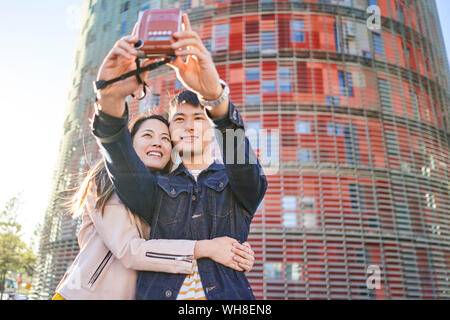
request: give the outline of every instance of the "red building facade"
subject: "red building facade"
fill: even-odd
[[[88,119],[92,116],[94,99],[92,85],[102,60],[117,39],[131,32],[140,10],[179,7],[189,14],[194,30],[198,31],[212,55],[220,75],[230,86],[232,100],[238,107],[245,120],[251,142],[264,164],[266,156],[276,160],[275,166],[265,167],[269,184],[267,193],[253,220],[249,239],[256,254],[254,269],[248,276],[258,299],[394,299],[399,298],[450,299],[450,257],[449,110],[450,92],[448,64],[434,0],[205,0],[84,0],[82,24],[74,64],[73,81],[58,164],[55,169],[54,183],[43,227],[34,285],[37,298],[49,298],[78,251],[77,234],[79,223],[65,214],[70,189],[78,185],[86,172],[100,157],[97,145],[90,132]],[[151,93],[143,102],[131,101],[130,111],[135,114],[153,109],[164,111],[172,94],[183,88],[171,68],[165,67],[151,73]]]
[[[257,258],[254,269],[249,275],[256,298],[281,299],[333,299],[438,298],[449,297],[449,208],[448,84],[446,59],[435,46],[439,26],[434,5],[429,1],[230,1],[178,2],[190,15],[193,25],[214,57],[219,75],[230,85],[232,101],[239,107],[249,128],[256,130],[279,130],[279,137],[268,147],[279,159],[279,170],[268,175],[269,190],[252,223],[250,239]],[[154,73],[153,96],[143,103],[134,105],[134,110],[167,106],[171,94],[182,88],[172,72]],[[369,30],[367,23],[372,11],[366,11],[369,5],[377,5],[381,13],[381,29]],[[261,136],[251,136],[252,145],[261,153]],[[373,270],[379,271],[380,281],[371,287]]]

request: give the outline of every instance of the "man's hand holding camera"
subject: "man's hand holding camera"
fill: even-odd
[[[182,25],[184,30],[173,34],[171,47],[175,50],[176,58],[173,62],[168,65],[174,69],[178,78],[184,85],[188,89],[196,93],[201,99],[209,101],[218,99],[222,94],[224,90],[219,81],[220,79],[211,56],[203,44],[198,34],[192,30],[187,14],[182,14]],[[139,41],[137,36],[130,35],[124,37],[117,41],[104,60],[100,68],[97,76],[97,80],[107,80],[115,78],[135,69],[137,64],[135,62],[138,52],[133,45]],[[112,84],[106,88],[97,92],[97,97],[102,111],[116,117],[121,117],[124,113],[126,97],[138,91],[142,85],[137,81],[136,77],[133,76]],[[212,117],[219,117],[226,114],[228,110],[228,99],[224,99],[220,104],[209,110]],[[146,71],[141,74],[141,78],[145,80],[147,78],[150,71]],[[153,60],[146,60],[141,67],[144,67],[155,61]]]
[[[174,62],[169,64],[176,72],[178,78],[184,85],[187,89],[196,93],[204,100],[215,100],[221,96],[223,89],[219,81],[220,79],[211,56],[211,55],[204,45],[198,34],[192,30],[189,19],[187,14],[182,14],[183,24],[185,30],[174,34],[173,36],[176,41],[172,45],[177,57]],[[218,117],[224,115],[228,109],[228,100],[224,100],[221,104],[210,111],[212,117]],[[182,57],[186,58],[186,61],[183,61]]]

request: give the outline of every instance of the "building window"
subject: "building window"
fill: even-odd
[[[278,70],[279,78],[282,79],[290,80],[291,74],[291,69],[288,67],[279,67]]]
[[[384,47],[382,38],[381,34],[374,32],[372,33],[373,37],[373,45],[375,53],[380,55],[384,55]]]
[[[316,215],[317,214],[311,213],[303,213],[302,216],[302,227],[306,229],[312,229],[316,227],[317,226]]]
[[[111,22],[109,22],[103,25],[103,33],[108,32],[110,30],[111,26]]]
[[[363,201],[363,189],[361,185],[360,184],[350,183],[349,186],[350,202],[352,211],[356,211],[363,210],[364,206]]]
[[[228,46],[228,42],[230,30],[230,27],[228,23],[227,24],[223,24],[215,25],[213,28],[214,38],[213,45],[213,51],[227,50]]]
[[[274,9],[274,0],[260,0],[261,8],[264,9]]]
[[[294,196],[284,196],[282,199],[282,207],[284,211],[295,211],[297,208],[297,198]]]
[[[404,8],[400,1],[397,1],[396,6],[397,16],[399,21],[404,24],[405,23],[405,19]]]
[[[305,41],[305,34],[304,21],[300,20],[294,20],[292,21],[291,22],[291,41],[295,43],[304,43]]]
[[[411,52],[408,44],[403,43],[402,46],[405,53],[406,59],[409,60],[411,56]]]
[[[203,42],[205,47],[208,51],[208,52],[212,54],[213,53],[212,48],[212,39],[204,39],[204,41]]]
[[[150,99],[152,98],[147,97],[139,101],[139,105],[138,110],[139,110],[139,114],[143,114],[149,112],[151,108],[150,105]]]
[[[406,232],[410,232],[411,230],[411,218],[409,214],[408,204],[404,202],[395,201],[394,205],[395,209],[395,213],[397,225],[398,230],[401,231]]]
[[[409,66],[410,64],[411,54],[411,50],[408,44],[402,43],[402,47],[405,55],[405,65]]]
[[[334,23],[334,33],[336,49],[337,52],[341,52],[340,38],[339,31],[337,23]]]
[[[286,227],[296,227],[298,226],[297,215],[297,198],[294,196],[285,196],[282,198],[283,220],[283,226]]]
[[[315,209],[315,197],[302,197],[300,200],[300,209],[303,211],[310,211]]]
[[[121,13],[125,12],[129,9],[130,1],[128,1],[124,2],[121,6],[121,10],[120,11]]]
[[[145,4],[147,5],[143,5],[140,10],[141,11],[149,10],[150,8],[150,4]]]
[[[291,81],[290,68],[284,67],[280,67],[279,69],[278,67],[279,87],[279,91],[282,92],[291,92]]]
[[[296,124],[296,133],[301,134],[310,134],[311,132],[311,126],[310,122],[304,121],[297,121]]]
[[[327,95],[326,98],[326,104],[329,105],[339,105],[340,103],[340,97],[338,96]]]
[[[358,28],[356,23],[352,21],[346,19],[344,27],[345,35],[345,36],[347,40],[347,52],[351,52],[350,51],[348,47],[349,44],[348,41],[353,41],[357,36],[359,39],[358,32]]]
[[[250,120],[252,121],[247,121],[246,129],[245,133],[249,141],[251,146],[255,149],[259,149],[259,139],[258,139],[261,128],[261,121],[257,120]]]
[[[184,89],[184,84],[183,86],[182,82],[177,79],[176,78],[175,83],[174,89],[176,90],[180,90]]]
[[[266,262],[264,265],[264,278],[271,280],[291,280],[298,281],[302,280],[303,276],[302,271],[302,265],[296,262],[287,262],[285,265],[283,270],[283,262]],[[284,277],[282,276],[284,272]]]
[[[259,105],[261,101],[260,96],[259,94],[251,94],[246,96],[246,104],[249,105]]]
[[[279,91],[283,93],[288,93],[292,91],[291,86],[291,82],[289,81],[279,81]]]
[[[379,78],[378,83],[380,96],[381,104],[382,111],[386,113],[392,113],[393,109],[391,101],[389,85],[387,81]]]
[[[353,84],[352,77],[352,73],[350,72],[338,71],[339,82],[340,90],[340,94],[343,96],[348,96],[346,95],[353,97],[354,95]]]
[[[91,29],[88,33],[87,37],[86,38],[86,47],[95,42],[96,40],[96,33]]]
[[[123,21],[121,25],[120,37],[121,36],[122,36],[126,34],[127,30],[127,22],[125,21]]]
[[[297,152],[297,159],[299,163],[300,164],[309,163],[313,162],[313,153],[311,149],[298,149]]]
[[[266,54],[273,54],[276,52],[275,41],[275,32],[273,31],[265,31],[261,32],[261,50],[263,55]]]
[[[161,95],[159,94],[152,94],[151,105],[154,106],[158,106],[160,105],[160,101]]]
[[[271,280],[277,280],[282,279],[282,263],[280,262],[266,262],[264,265],[264,278]]]
[[[427,207],[429,208],[436,209],[436,204],[435,195],[433,194],[427,193],[426,195],[425,193],[426,203]]]
[[[337,124],[329,123],[327,127],[327,131],[328,135],[342,135],[343,133],[343,126],[341,124]]]
[[[303,0],[290,0],[291,3],[293,8],[304,8]]]
[[[257,68],[248,68],[250,69],[246,69],[246,80],[248,81],[252,81],[259,80],[260,76],[260,70]]]
[[[262,81],[262,92],[265,93],[275,93],[276,91],[276,81]]]
[[[245,46],[246,54],[252,56],[257,56],[259,53],[259,48],[258,44],[254,43],[247,43]]]
[[[389,131],[385,131],[386,145],[387,152],[388,156],[393,157],[399,158],[400,154],[398,142],[396,133],[394,132]]]
[[[289,228],[296,227],[298,226],[297,213],[295,212],[284,212],[283,215],[283,226]]]
[[[356,129],[354,127],[350,126],[345,126],[344,131],[345,146],[347,163],[350,165],[358,165],[359,163],[360,158],[359,151],[359,146],[358,137],[356,133]]]
[[[411,164],[407,162],[403,161],[400,162],[401,171],[405,172],[406,173],[410,173],[412,172],[411,168]]]
[[[413,115],[415,120],[420,120],[420,112],[419,101],[418,96],[416,91],[412,89],[410,89],[410,97]]]
[[[298,263],[286,263],[285,272],[286,281],[287,280],[293,280],[298,281],[302,279],[302,265]]]
[[[184,0],[182,1],[181,2],[180,9],[184,11],[190,9],[191,7],[191,0]]]

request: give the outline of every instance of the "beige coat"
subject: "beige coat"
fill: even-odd
[[[128,210],[115,193],[106,204],[103,216],[95,207],[95,191],[92,187],[88,194],[87,206],[82,215],[82,222],[78,237],[80,251],[72,264],[57,287],[55,291],[68,300],[106,299],[111,300],[116,299],[125,300],[134,299],[137,276],[137,270],[189,274],[193,272],[193,258],[195,241],[187,240],[148,240],[150,228],[145,222]]]

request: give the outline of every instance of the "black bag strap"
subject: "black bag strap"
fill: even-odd
[[[132,92],[131,96],[136,99],[139,100],[143,100],[146,96],[147,90],[146,92],[147,85],[145,81],[144,82],[140,76],[141,69],[140,65],[140,61],[137,57],[135,61],[137,67],[136,72],[136,77],[137,81],[139,84],[143,84],[143,96],[139,98],[136,98],[134,94]]]
[[[138,58],[136,60],[137,69],[124,74],[120,76],[110,80],[103,80],[95,81],[94,84],[96,90],[101,90],[114,83],[125,79],[132,76],[136,76],[137,80],[139,84],[144,84],[143,88],[144,96],[138,100],[142,100],[145,96],[146,92],[146,84],[140,76],[140,73],[153,70],[159,67],[172,61],[176,57],[170,56],[163,60],[155,62],[146,66],[142,68],[140,66],[140,62]]]

